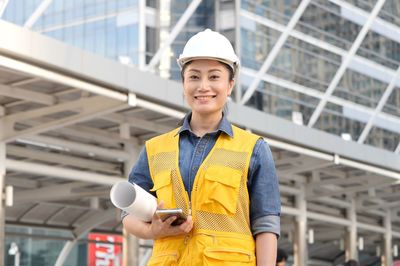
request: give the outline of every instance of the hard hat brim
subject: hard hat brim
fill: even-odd
[[[228,65],[232,68],[233,71],[237,71],[236,70],[238,66],[238,62],[235,62],[221,58],[215,57],[199,56],[195,56],[197,57],[192,57],[180,58],[177,60],[178,64],[180,67],[182,69],[184,65],[191,61],[195,60],[199,60],[203,59],[212,60],[218,61],[224,63]]]

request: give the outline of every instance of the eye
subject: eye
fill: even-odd
[[[193,75],[189,75],[189,79],[191,80],[195,80],[199,79],[199,76],[197,75],[191,74]]]
[[[219,78],[219,75],[211,75],[210,78],[211,80],[215,80]]]

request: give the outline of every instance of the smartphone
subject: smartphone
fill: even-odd
[[[159,216],[162,221],[164,221],[170,217],[174,216],[178,217],[172,222],[172,224],[170,225],[175,226],[179,225],[185,222],[187,218],[185,214],[183,213],[182,209],[177,208],[175,209],[158,209],[156,210],[156,214]]]

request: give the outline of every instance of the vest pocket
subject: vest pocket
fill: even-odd
[[[206,171],[203,183],[203,186],[199,194],[199,199],[201,210],[213,213],[229,215],[233,215],[236,213],[239,191],[242,176],[240,171],[228,167],[216,166],[210,166]]]
[[[250,265],[255,264],[255,256],[251,253],[245,250],[238,249],[224,248],[206,248],[204,251],[204,265]]]
[[[157,255],[152,255],[152,256],[148,262],[148,266],[173,266],[178,265],[178,253],[173,251],[168,252],[167,250],[166,252],[160,253],[162,252],[155,254]]]
[[[150,191],[156,191],[158,202],[163,199],[164,203],[164,208],[175,208],[176,206],[173,191],[171,179],[171,175],[170,171],[164,171],[160,173],[159,173],[153,178],[154,186]]]

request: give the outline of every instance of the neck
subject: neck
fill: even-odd
[[[204,136],[207,132],[208,133],[218,130],[217,129],[222,117],[222,112],[221,114],[220,112],[213,115],[201,116],[203,115],[192,113],[192,115],[190,123],[191,129],[193,133],[200,137]]]

